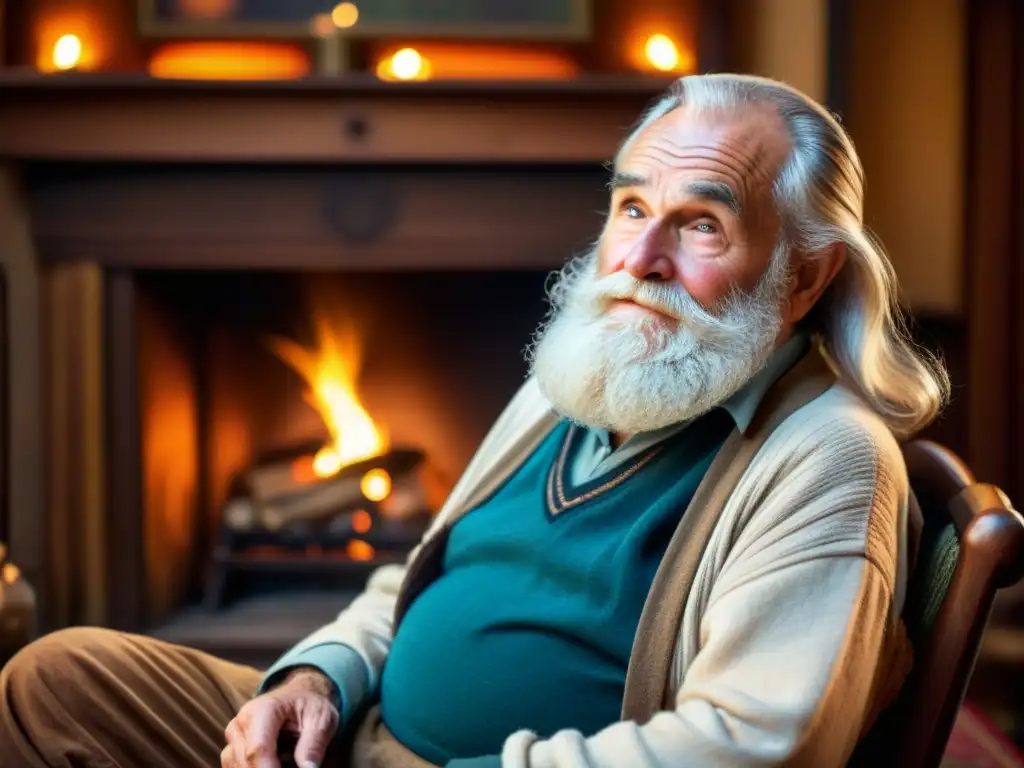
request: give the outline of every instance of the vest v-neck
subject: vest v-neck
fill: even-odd
[[[671,439],[667,439],[652,446],[621,465],[579,484],[573,484],[570,471],[580,446],[582,429],[571,423],[566,430],[557,457],[549,469],[545,486],[545,506],[549,518],[555,519],[567,510],[574,508],[618,486],[657,456]]]

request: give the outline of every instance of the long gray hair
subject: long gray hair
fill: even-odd
[[[947,402],[950,387],[948,375],[938,359],[913,343],[897,300],[897,279],[882,245],[865,228],[863,219],[864,173],[852,140],[834,117],[814,100],[784,84],[759,77],[725,74],[680,77],[646,115],[620,148],[620,156],[638,135],[658,119],[681,105],[700,112],[735,109],[755,105],[774,107],[786,125],[791,147],[789,156],[775,180],[773,192],[782,224],[782,254],[815,254],[838,242],[846,245],[848,259],[807,320],[808,330],[818,335],[822,347],[848,385],[852,386],[900,437],[910,436],[933,420]]]

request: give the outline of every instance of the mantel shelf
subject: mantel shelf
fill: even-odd
[[[661,78],[592,76],[564,82],[460,82],[388,83],[369,76],[316,77],[293,81],[247,82],[158,80],[144,76],[72,73],[56,75],[8,72],[0,75],[0,159],[147,162],[500,162],[587,163],[607,161],[627,128],[668,82]]]
[[[182,80],[155,78],[144,74],[120,73],[78,73],[39,74],[36,70],[0,69],[0,103],[17,100],[28,94],[43,96],[60,93],[60,97],[122,95],[213,94],[224,96],[261,94],[266,95],[290,95],[296,98],[319,96],[429,97],[440,96],[484,97],[502,100],[508,98],[545,99],[571,97],[597,101],[622,97],[651,97],[669,85],[673,78],[642,75],[607,75],[591,74],[563,80],[433,80],[418,82],[385,81],[366,73],[354,73],[342,76],[312,76],[288,80]]]

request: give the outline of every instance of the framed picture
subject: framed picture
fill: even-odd
[[[586,40],[591,34],[591,0],[352,0],[358,11],[358,19],[345,35],[356,38],[400,37],[477,38],[530,41],[557,40]],[[337,0],[137,0],[140,31],[145,37],[169,39],[239,38],[290,39],[310,37],[314,17],[330,13],[339,4]]]

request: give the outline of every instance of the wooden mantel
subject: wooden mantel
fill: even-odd
[[[589,163],[608,160],[622,134],[669,81],[645,77],[593,77],[564,82],[513,83],[469,82],[384,83],[372,77],[318,78],[279,82],[217,82],[156,80],[145,76],[69,74],[0,74],[0,159],[271,163],[336,162],[492,162]]]

